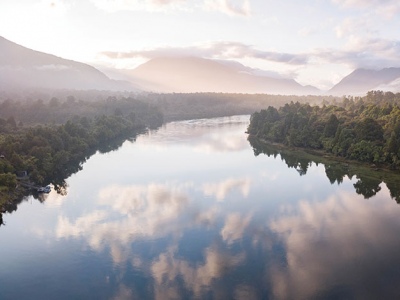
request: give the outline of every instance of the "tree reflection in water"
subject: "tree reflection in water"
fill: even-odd
[[[356,165],[348,165],[350,164],[330,160],[324,157],[314,155],[300,151],[293,151],[267,143],[263,143],[254,138],[249,137],[249,141],[253,149],[255,157],[261,154],[275,157],[279,155],[289,168],[293,168],[298,172],[300,176],[306,175],[309,167],[314,163],[318,166],[321,162],[325,167],[325,173],[331,184],[341,184],[345,176],[351,179],[354,175],[358,180],[353,185],[357,194],[363,195],[366,200],[376,195],[381,189],[381,183],[385,183],[389,190],[392,198],[398,203],[400,203],[400,175],[396,173],[388,171],[376,171],[366,166]]]

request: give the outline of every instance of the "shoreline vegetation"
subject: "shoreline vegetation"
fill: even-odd
[[[79,91],[72,95],[65,96],[67,91],[59,91],[59,98],[48,93],[40,94],[41,98],[32,101],[32,95],[23,99],[19,96],[16,101],[0,95],[0,211],[13,211],[26,196],[31,195],[41,200],[42,195],[21,186],[17,175],[27,172],[30,184],[45,185],[52,183],[57,193],[66,194],[66,178],[80,170],[87,159],[98,151],[107,152],[118,148],[127,139],[134,139],[139,134],[159,127],[165,122],[201,118],[210,118],[253,113],[248,131],[251,136],[271,142],[321,151],[323,145],[333,145],[336,135],[338,140],[355,137],[358,129],[350,133],[342,127],[349,122],[355,126],[359,123],[349,121],[353,117],[366,112],[380,115],[380,111],[384,111],[383,116],[397,114],[400,95],[391,93],[371,92],[365,97],[340,99],[335,97],[311,96],[288,96],[211,93],[145,94],[112,96],[108,93],[97,91]],[[364,124],[377,140],[367,140],[356,153],[365,154],[361,151],[366,145],[376,149],[380,146],[385,146],[386,131],[379,132],[383,120]],[[392,148],[400,144],[400,121],[397,123],[391,119],[390,123],[397,135],[393,139]],[[393,152],[384,159],[392,158],[393,169],[398,168],[400,164]],[[372,161],[380,165],[384,163],[383,158],[374,156]],[[286,124],[290,118],[290,126],[287,132],[284,126],[279,130],[279,125]],[[317,133],[323,133],[322,138],[317,138]],[[340,133],[335,132],[341,127]],[[383,102],[377,99],[384,98]],[[259,113],[254,112],[261,109]]]
[[[39,91],[27,91],[14,95],[0,94],[0,212],[9,209],[13,210],[23,197],[31,194],[39,199],[41,195],[22,186],[35,185],[46,185],[51,182],[58,193],[66,193],[65,178],[78,171],[86,160],[97,151],[109,151],[120,146],[127,139],[132,138],[148,129],[156,129],[165,122],[191,119],[219,117],[243,114],[249,114],[269,104],[278,107],[292,99],[304,103],[319,103],[323,98],[316,96],[277,96],[261,94],[187,93],[159,94],[155,93],[131,94],[95,91],[41,90]],[[20,173],[29,174],[24,178],[18,178]],[[335,97],[326,97],[332,101]]]
[[[317,150],[307,149],[303,148],[289,147],[285,145],[262,140],[249,134],[248,140],[253,149],[255,157],[261,154],[276,157],[279,155],[286,164],[288,168],[292,168],[296,170],[300,176],[306,175],[309,167],[311,167],[314,162],[317,166],[322,163],[325,168],[325,174],[330,183],[340,185],[347,176],[350,180],[354,178],[358,180],[353,185],[357,194],[362,195],[366,200],[377,194],[381,189],[381,183],[384,183],[389,190],[391,198],[400,204],[400,173],[386,168],[378,168],[374,165],[367,164],[362,162],[353,161]]]
[[[108,108],[113,109],[108,115],[100,112],[105,108],[100,105],[92,105],[91,114],[83,116],[76,115],[63,124],[38,124],[35,119],[41,114],[50,114],[55,103],[50,102],[46,104],[42,103],[37,107],[31,107],[29,103],[24,104],[5,101],[0,106],[10,110],[31,111],[31,119],[24,117],[24,122],[35,125],[25,125],[11,116],[6,119],[0,118],[0,212],[16,210],[15,203],[21,202],[24,197],[31,194],[35,197],[43,196],[31,190],[26,186],[33,185],[40,186],[52,183],[56,191],[61,194],[66,194],[66,178],[80,170],[87,159],[98,151],[107,152],[118,148],[125,140],[134,139],[140,133],[145,132],[147,128],[156,128],[162,125],[163,117],[158,109],[140,101],[129,101],[108,103]],[[67,100],[66,109],[58,108],[57,112],[60,118],[74,110],[78,111],[85,104]]]
[[[284,105],[278,109],[271,106],[251,115],[250,123],[247,132],[258,139],[287,146],[319,151],[350,161],[357,161],[374,165],[378,167],[386,167],[392,170],[400,170],[400,93],[394,94],[390,92],[372,91],[364,97],[355,98],[351,97],[345,98],[339,103],[317,106],[292,102]]]
[[[252,114],[247,131],[250,143],[253,147],[255,154],[280,155],[286,161],[284,156],[289,157],[299,151],[307,153],[314,156],[312,161],[325,164],[326,174],[333,184],[336,180],[339,185],[345,176],[358,178],[358,182],[354,184],[357,193],[363,194],[365,198],[369,198],[377,193],[381,188],[379,183],[384,182],[387,186],[393,199],[400,203],[400,93],[395,94],[390,92],[371,91],[364,97],[345,97],[339,102],[317,106],[291,102],[279,108],[271,107]],[[289,158],[288,166],[296,168],[301,176],[305,174],[311,160],[300,162]]]

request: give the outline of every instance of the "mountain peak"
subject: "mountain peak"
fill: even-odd
[[[0,37],[0,73],[0,89],[21,88],[39,88],[62,89],[78,89],[82,90],[95,89],[103,90],[110,89],[122,89],[129,86],[111,80],[104,74],[92,66],[82,63],[65,59],[52,55],[30,49],[22,46],[10,41],[3,37]]]
[[[389,68],[384,68],[379,70],[375,70],[362,68],[357,69],[345,77],[328,92],[334,95],[345,95],[349,94],[356,95],[362,95],[366,94],[369,90],[378,89],[382,86],[387,85],[399,78],[400,78],[400,68],[391,67]]]
[[[315,88],[304,87],[294,80],[262,75],[253,74],[252,69],[234,61],[224,61],[188,56],[180,57],[161,57],[155,58],[139,66],[135,69],[130,71],[133,80],[145,89],[160,92],[215,92],[238,93],[258,93],[281,94],[307,94],[312,93],[317,94],[318,90]]]

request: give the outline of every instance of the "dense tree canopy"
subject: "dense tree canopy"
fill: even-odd
[[[400,168],[400,95],[389,92],[374,91],[361,98],[345,98],[335,105],[312,106],[308,104],[292,103],[286,104],[278,109],[271,106],[252,115],[250,124],[248,128],[248,134],[267,141],[280,143],[290,146],[324,150],[335,155],[355,160],[377,164],[387,164],[396,169]]]
[[[109,145],[113,145],[116,139],[123,140],[134,136],[148,127],[154,128],[161,125],[163,121],[161,113],[155,108],[147,104],[136,101],[126,104],[125,109],[113,114],[100,114],[96,116],[74,116],[64,124],[58,125],[54,124],[50,125],[43,124],[32,126],[18,126],[14,118],[0,119],[0,205],[16,196],[14,192],[17,185],[17,177],[22,173],[27,172],[31,183],[38,185],[52,183],[60,193],[65,189],[65,178],[79,170],[86,159],[98,150],[105,149],[110,150]],[[49,105],[58,105],[54,98]],[[120,106],[120,102],[115,109],[111,104],[109,108],[115,110]],[[79,104],[75,103],[75,110],[79,110]],[[8,103],[9,107],[16,104]],[[42,107],[43,111],[50,108]]]

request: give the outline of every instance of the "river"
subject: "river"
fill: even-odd
[[[400,299],[400,208],[386,184],[378,182],[364,194],[365,182],[356,176],[341,175],[338,180],[332,179],[326,165],[309,161],[293,161],[279,154],[267,155],[252,148],[245,133],[250,116],[185,121],[169,123],[157,130],[138,136],[135,141],[126,141],[119,149],[106,153],[96,153],[83,166],[82,170],[67,179],[67,195],[60,195],[53,191],[39,200],[30,197],[20,204],[15,212],[3,215],[4,226],[0,226],[0,299],[396,299]]]

